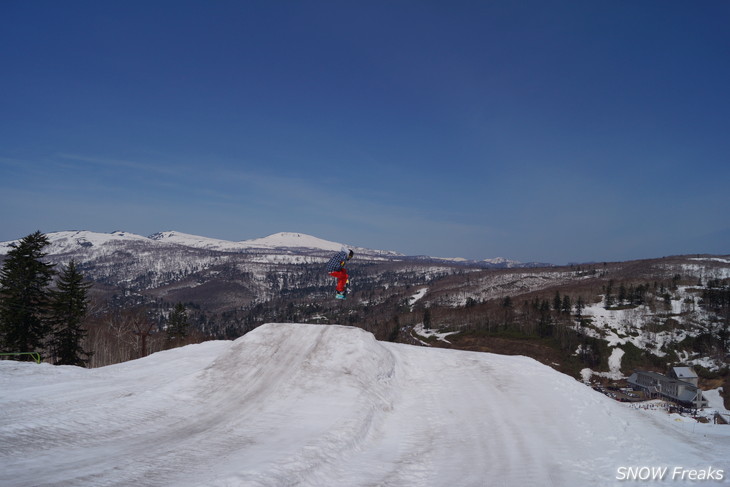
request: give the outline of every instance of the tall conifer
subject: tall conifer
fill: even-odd
[[[72,260],[63,270],[57,282],[57,289],[52,292],[50,321],[53,327],[51,345],[56,365],[70,365],[85,366],[88,362],[91,354],[83,349],[82,343],[88,332],[83,327],[83,321],[85,317],[88,305],[87,294],[91,284],[83,281],[83,277],[77,268],[76,263]]]
[[[188,319],[186,308],[184,304],[178,303],[173,310],[168,320],[167,335],[169,341],[178,341],[187,337],[190,325]]]
[[[47,255],[42,251],[49,242],[45,235],[38,231],[12,245],[0,273],[0,348],[10,352],[36,352],[41,350],[49,331],[47,316],[49,301],[47,286],[54,273],[52,265],[41,261]]]

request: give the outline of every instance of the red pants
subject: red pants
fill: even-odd
[[[329,274],[337,279],[337,284],[336,288],[337,292],[342,292],[345,290],[347,282],[349,277],[345,268],[338,271],[330,272]]]

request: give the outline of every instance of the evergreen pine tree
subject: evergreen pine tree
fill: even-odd
[[[613,284],[614,284],[613,280],[610,280],[605,290],[605,309],[608,309],[612,307],[615,301],[615,299],[613,295],[612,296]]]
[[[513,324],[514,318],[514,313],[513,304],[512,300],[510,296],[506,296],[502,302],[502,307],[504,311],[504,322],[505,326],[509,326]]]
[[[570,315],[572,309],[572,305],[570,297],[566,294],[563,298],[562,305],[562,312],[568,315]]]
[[[50,320],[53,328],[51,345],[56,365],[68,365],[85,366],[88,362],[91,354],[83,350],[82,343],[88,332],[81,326],[87,310],[88,302],[87,294],[91,284],[83,281],[83,277],[78,270],[75,262],[71,261],[63,270],[57,282],[57,289],[51,292],[51,315]]]
[[[585,307],[585,303],[581,295],[578,298],[575,306],[576,312],[577,318],[578,316],[579,321],[582,320],[582,314],[583,310]]]
[[[9,352],[35,352],[41,349],[49,331],[47,316],[49,301],[47,286],[54,273],[52,265],[41,261],[46,255],[42,250],[48,243],[47,237],[39,231],[21,239],[18,244],[12,244],[0,274],[0,348]]]
[[[188,334],[189,326],[188,318],[186,308],[184,304],[178,303],[172,311],[168,320],[167,335],[169,341],[180,340],[186,338]]]
[[[562,299],[560,294],[557,290],[553,300],[553,310],[559,313],[561,311],[562,305]]]
[[[426,308],[424,312],[423,323],[424,329],[431,329],[431,312],[430,308]]]
[[[538,333],[540,337],[548,337],[553,335],[552,319],[550,313],[550,304],[547,300],[543,300],[540,305],[539,312],[540,310],[540,317],[539,322],[537,328]]]

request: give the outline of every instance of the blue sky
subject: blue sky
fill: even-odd
[[[147,235],[167,229],[231,240],[255,238],[289,230],[360,246],[447,257],[488,258],[497,256],[555,263],[625,260],[686,253],[730,253],[730,4],[726,1],[367,1],[123,1],[1,1],[0,5],[0,242],[21,237],[37,230],[122,230]]]

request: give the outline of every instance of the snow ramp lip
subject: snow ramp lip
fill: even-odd
[[[253,330],[235,341],[202,372],[201,383],[203,388],[201,392],[208,402],[217,394],[220,400],[241,405],[266,399],[301,396],[314,391],[330,390],[334,396],[343,390],[349,393],[348,397],[367,396],[369,402],[384,402],[381,407],[388,408],[388,390],[395,374],[396,362],[392,352],[382,344],[370,333],[358,328],[338,325],[320,325],[289,323],[268,323]]]

